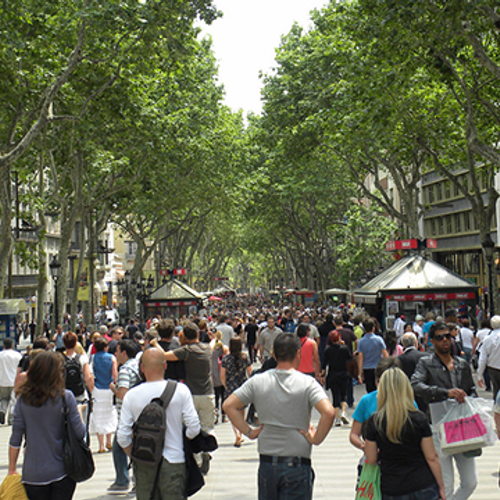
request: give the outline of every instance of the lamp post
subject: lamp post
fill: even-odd
[[[57,259],[55,255],[54,255],[52,260],[49,265],[51,275],[54,281],[55,298],[54,305],[54,310],[53,325],[54,331],[57,326],[58,318],[59,320],[58,313],[58,280],[60,276],[61,264]]]
[[[146,281],[143,281],[139,276],[139,280],[137,286],[138,297],[140,301],[140,320],[143,324],[145,317],[144,319],[145,313],[145,300],[150,294],[154,287],[154,278],[150,275]]]
[[[489,235],[483,240],[482,245],[483,249],[486,260],[487,272],[487,281],[489,294],[488,301],[489,310],[490,314],[490,318],[494,316],[495,312],[495,303],[494,294],[498,294],[498,285],[493,283],[493,258],[495,250],[495,245],[490,236]]]

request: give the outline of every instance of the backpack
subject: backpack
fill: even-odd
[[[168,379],[165,389],[160,397],[153,398],[144,408],[133,426],[133,433],[132,448],[130,457],[134,462],[151,466],[158,466],[161,462],[164,444],[166,428],[166,409],[171,400],[177,386],[177,382]]]
[[[85,391],[85,387],[82,370],[80,362],[80,356],[81,355],[77,354],[72,358],[65,356],[65,381],[66,389],[70,390],[76,397],[82,395]]]

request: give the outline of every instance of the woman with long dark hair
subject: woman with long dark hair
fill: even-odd
[[[372,464],[380,463],[382,500],[434,500],[445,499],[444,486],[440,462],[434,446],[431,430],[425,414],[415,408],[413,390],[405,373],[400,368],[391,368],[383,373],[378,386],[377,401],[377,412],[368,419],[365,435],[365,453],[367,463]]]
[[[386,344],[386,348],[388,353],[390,357],[396,357],[402,354],[403,350],[402,346],[398,343],[398,339],[395,330],[387,330],[384,335],[384,340]]]
[[[66,475],[63,462],[63,447],[64,421],[62,396],[64,396],[68,410],[68,420],[78,438],[83,439],[85,432],[85,427],[78,412],[74,395],[71,391],[65,390],[64,371],[64,360],[61,354],[48,351],[43,351],[31,360],[25,381],[15,390],[18,398],[14,413],[14,421],[10,441],[8,474],[15,474],[20,450],[24,438],[26,445],[23,464],[22,478],[28,498],[32,500],[70,500],[73,496],[76,486],[75,481]]]
[[[346,401],[347,393],[347,385],[351,379],[347,367],[347,363],[352,357],[347,346],[344,345],[339,332],[335,330],[329,334],[327,346],[325,350],[321,376],[326,377],[325,382],[325,386],[326,390],[330,389],[332,391],[333,403],[335,410],[335,426],[339,427],[343,424],[349,424],[346,412],[347,405]]]
[[[251,371],[251,364],[249,359],[246,354],[242,353],[242,340],[238,337],[233,337],[229,343],[229,354],[222,359],[220,377],[225,388],[224,395],[225,400],[230,395],[244,383],[250,375]],[[236,440],[233,446],[240,447],[243,440],[240,431],[233,426]]]

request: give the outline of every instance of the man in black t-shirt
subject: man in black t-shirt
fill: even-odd
[[[183,325],[183,329],[180,335],[181,339],[183,345],[174,350],[169,350],[165,355],[167,362],[167,368],[169,363],[179,361],[184,361],[186,375],[185,382],[192,394],[195,407],[198,413],[202,430],[208,433],[214,430],[215,418],[215,397],[211,372],[211,366],[212,350],[210,345],[199,342],[199,329],[193,322],[188,322]],[[202,455],[202,463],[200,469],[202,473],[206,474],[209,469],[210,454],[204,452]]]
[[[251,363],[255,362],[256,356],[255,345],[258,328],[255,317],[249,317],[249,323],[245,327],[246,339],[249,357]]]
[[[160,338],[158,343],[165,352],[174,350],[180,347],[180,343],[178,338],[174,336],[175,332],[175,325],[173,321],[169,319],[162,319],[157,325],[156,329]],[[167,366],[165,371],[164,378],[179,381],[185,379],[185,369],[183,361],[172,361],[167,363]]]
[[[326,316],[325,321],[318,328],[320,335],[320,341],[319,352],[321,363],[323,362],[323,356],[326,345],[328,339],[329,333],[335,330],[335,326],[333,323],[333,316],[330,312]]]

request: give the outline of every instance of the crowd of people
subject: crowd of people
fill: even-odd
[[[213,434],[215,426],[231,420],[237,449],[247,439],[259,439],[259,500],[280,499],[289,490],[305,500],[311,498],[314,478],[311,466],[311,446],[321,444],[332,427],[350,426],[349,442],[361,451],[358,475],[365,463],[380,463],[382,499],[389,500],[467,500],[478,483],[474,456],[441,454],[431,430],[429,404],[453,398],[460,403],[468,396],[476,396],[473,372],[477,371],[478,384],[493,392],[500,429],[500,316],[482,320],[476,332],[471,318],[460,318],[452,308],[441,317],[431,312],[409,323],[399,314],[392,328],[383,332],[377,319],[347,307],[317,309],[291,305],[282,307],[264,303],[245,303],[221,308],[210,315],[175,318],[150,317],[144,325],[133,319],[125,326],[106,324],[91,332],[81,323],[75,332],[64,332],[59,324],[52,335],[36,338],[27,354],[20,356],[7,338],[0,356],[0,422],[13,424],[9,450],[9,474],[14,474],[23,439],[27,443],[23,467],[23,480],[30,500],[44,498],[71,499],[76,485],[62,471],[62,423],[58,426],[62,395],[68,402],[70,417],[81,435],[88,433],[97,435],[97,453],[111,453],[116,474],[108,493],[136,492],[138,498],[149,498],[152,473],[137,464],[129,471],[129,455],[135,421],[150,400],[163,394],[169,380],[177,382],[166,411],[168,421],[158,488],[178,491],[174,498],[185,498],[186,471],[184,465],[185,442],[203,433]],[[201,448],[195,459],[201,473],[209,473],[212,456]],[[37,452],[47,456],[49,471],[42,478],[33,458]],[[48,426],[42,442],[35,443],[35,426]],[[353,387],[363,383],[367,394],[355,402]],[[310,424],[313,407],[321,416],[315,428]],[[454,490],[454,462],[460,476],[459,488]]]

